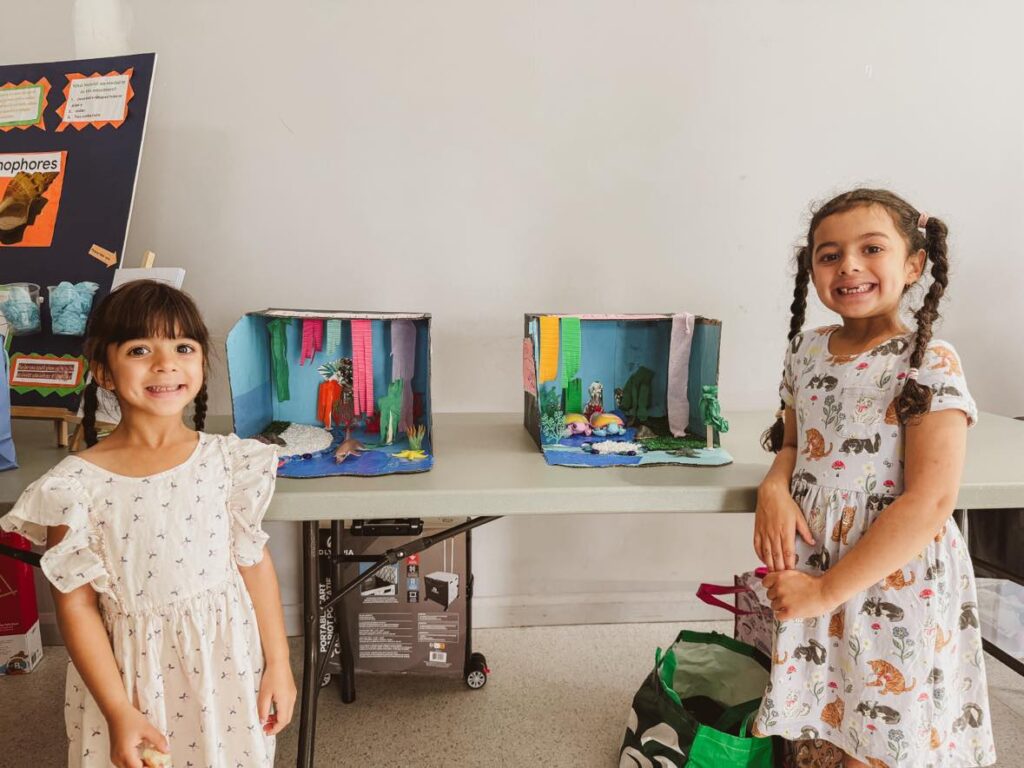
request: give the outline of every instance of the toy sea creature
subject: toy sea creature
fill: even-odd
[[[425,451],[421,450],[403,450],[392,455],[396,458],[412,461],[426,459],[427,455]]]
[[[365,449],[365,445],[357,439],[351,437],[351,433],[350,429],[346,429],[345,438],[335,451],[334,455],[336,463],[341,463],[351,456],[361,456]]]
[[[591,424],[583,414],[575,413],[569,413],[564,416],[565,429],[564,434],[565,437],[570,437],[581,434],[586,436],[590,436],[592,432]]]
[[[412,426],[407,432],[407,436],[410,448],[410,449],[418,451],[422,449],[422,443],[426,435],[426,425],[420,425],[418,426]]]
[[[613,413],[600,412],[593,415],[590,420],[590,426],[592,427],[594,435],[602,437],[608,436],[621,435],[625,433],[625,426],[623,421],[620,417]]]
[[[595,414],[603,411],[603,385],[597,381],[593,381],[588,388],[589,400],[583,414],[589,419]]]

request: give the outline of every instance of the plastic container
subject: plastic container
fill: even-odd
[[[99,287],[96,283],[86,282],[75,284],[63,282],[58,285],[47,286],[51,321],[51,330],[54,335],[75,336],[84,336],[94,296]],[[57,290],[57,297],[53,295]]]
[[[5,284],[0,287],[0,308],[8,322],[12,335],[27,335],[40,332],[41,327],[39,306],[43,303],[39,295],[39,288],[38,284],[18,282]]]

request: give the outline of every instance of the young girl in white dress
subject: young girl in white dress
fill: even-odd
[[[177,768],[249,768],[273,765],[275,736],[291,719],[296,693],[289,662],[278,584],[261,523],[273,493],[277,466],[276,448],[254,441],[193,431],[183,424],[183,412],[193,401],[196,430],[204,427],[209,334],[191,298],[174,288],[151,281],[137,281],[116,290],[99,303],[90,319],[84,350],[94,377],[85,393],[86,451],[67,457],[28,488],[0,525],[48,546],[41,569],[52,584],[58,620],[69,656],[64,712],[69,742],[68,765],[74,768],[141,768],[143,748],[167,753]],[[101,442],[96,441],[95,418],[98,386],[115,394],[121,410],[121,423]]]

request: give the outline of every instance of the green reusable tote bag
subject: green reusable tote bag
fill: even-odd
[[[771,738],[757,738],[749,735],[750,724],[757,712],[769,678],[767,657],[750,646],[718,633],[702,633],[683,630],[667,650],[656,652],[655,667],[635,696],[620,754],[619,768],[773,768],[773,743]]]

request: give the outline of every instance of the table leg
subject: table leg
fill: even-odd
[[[304,521],[302,525],[303,555],[304,648],[299,741],[297,764],[298,768],[313,768],[315,751],[315,733],[318,696],[321,682],[316,679],[319,659],[318,647],[319,633],[319,602],[318,547],[319,521]]]
[[[355,702],[354,658],[350,641],[351,636],[344,601],[334,606],[335,630],[339,636],[339,662],[341,667],[337,682],[339,693],[342,701],[347,704]],[[337,558],[343,554],[344,521],[335,519],[332,523],[332,554]],[[340,593],[343,583],[343,565],[340,559],[335,559],[332,574],[332,584],[336,594]]]

